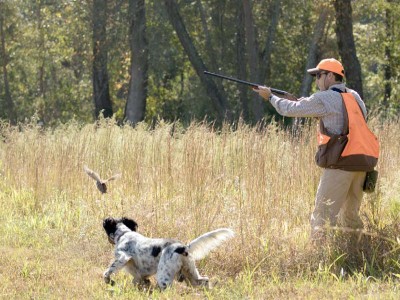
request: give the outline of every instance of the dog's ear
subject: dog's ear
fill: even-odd
[[[115,233],[117,229],[117,222],[114,218],[110,217],[109,217],[103,220],[103,227],[106,232],[108,236]]]
[[[122,223],[126,226],[133,231],[137,232],[138,225],[135,221],[129,218],[123,217],[121,220]]]

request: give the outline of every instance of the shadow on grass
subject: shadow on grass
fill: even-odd
[[[400,240],[399,236],[400,230],[400,222],[395,222],[382,228],[378,228],[370,224],[363,230],[356,230],[348,228],[338,227],[333,227],[327,228],[326,233],[323,240],[316,243],[314,253],[319,262],[318,268],[321,272],[321,268],[340,278],[350,275],[362,275],[366,277],[370,277],[382,279],[395,277],[399,277],[400,271]]]

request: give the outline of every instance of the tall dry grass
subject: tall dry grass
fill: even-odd
[[[134,289],[129,285],[127,276],[117,275],[124,286],[119,290],[108,291],[102,280],[101,276],[111,259],[112,247],[106,240],[101,224],[104,217],[126,215],[138,221],[140,232],[147,236],[176,238],[187,242],[202,233],[220,227],[231,227],[236,233],[236,238],[198,264],[200,269],[212,277],[223,282],[220,289],[199,297],[234,298],[262,298],[273,283],[286,285],[291,282],[306,286],[318,276],[337,277],[344,272],[353,276],[374,276],[383,280],[385,285],[400,273],[398,226],[400,207],[400,183],[399,179],[400,147],[399,123],[374,124],[374,130],[381,142],[381,156],[378,167],[380,178],[377,192],[366,196],[362,208],[368,239],[363,240],[363,248],[353,255],[346,254],[344,248],[332,243],[321,252],[309,245],[309,216],[312,210],[320,173],[314,162],[316,126],[305,126],[295,135],[273,123],[262,129],[240,124],[234,130],[228,125],[218,129],[208,124],[194,123],[185,129],[178,123],[171,124],[161,123],[151,131],[143,124],[135,128],[118,126],[112,121],[104,120],[97,124],[83,125],[72,123],[53,129],[44,129],[31,124],[16,128],[3,124],[1,128],[2,141],[0,145],[0,204],[2,208],[0,232],[1,273],[0,297],[43,298],[78,298],[131,297]],[[109,193],[101,195],[90,178],[83,171],[84,163],[105,177],[121,172],[123,178],[109,183]],[[356,287],[358,278],[351,277]]]

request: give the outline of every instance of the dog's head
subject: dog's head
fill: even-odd
[[[118,224],[121,223],[126,226],[129,230],[134,231],[136,232],[138,225],[134,220],[124,217],[123,217],[119,219],[115,219],[111,217],[109,217],[103,220],[103,227],[106,232],[108,239],[111,244],[115,244],[114,238],[116,232],[118,228]]]

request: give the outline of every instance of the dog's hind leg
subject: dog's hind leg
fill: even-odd
[[[115,283],[110,279],[110,277],[112,274],[117,272],[124,267],[131,258],[131,257],[126,255],[123,253],[119,253],[119,255],[116,255],[116,259],[114,261],[106,271],[104,272],[103,277],[104,280],[106,284],[112,283],[111,284]]]
[[[181,272],[187,284],[189,284],[193,286],[204,286],[208,288],[209,286],[209,278],[205,276],[201,276],[198,271],[198,270],[195,265],[195,262],[193,258],[189,256],[182,258],[182,268]]]
[[[160,289],[164,289],[171,286],[176,274],[181,270],[182,266],[182,257],[188,253],[184,250],[184,246],[173,244],[163,249],[158,266],[156,277],[157,283]]]

